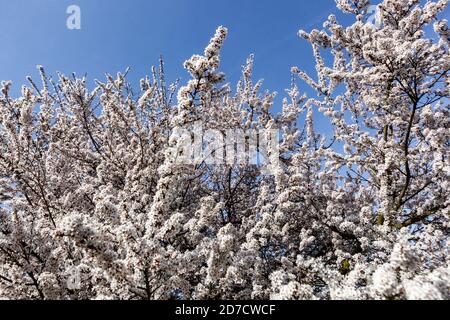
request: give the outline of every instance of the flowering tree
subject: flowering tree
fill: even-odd
[[[421,4],[419,0],[386,0],[380,4],[380,26],[365,24],[363,19],[369,5],[367,0],[337,0],[339,9],[355,16],[355,23],[345,28],[331,15],[322,29],[299,33],[313,48],[317,73],[314,77],[293,66],[292,72],[318,92],[315,98],[303,96],[294,80],[279,114],[272,113],[275,93],[261,92],[262,83],[252,81],[253,56],[248,59],[236,88],[224,83],[225,75],[219,71],[220,55],[228,30],[220,26],[202,55],[195,55],[184,64],[192,79],[184,86],[166,84],[163,61],[150,77],[141,80],[138,94],[126,80],[127,73],[109,77],[90,91],[85,79],[60,75],[56,83],[40,68],[42,86],[29,79],[30,87],[23,87],[21,98],[10,97],[11,82],[1,82],[0,113],[0,298],[44,299],[449,299],[450,273],[448,262],[449,203],[450,85],[449,29],[446,20],[439,20],[439,13],[446,8],[447,0]],[[329,119],[334,131],[331,141],[314,130],[314,115],[319,112]],[[434,33],[426,27],[433,23]]]

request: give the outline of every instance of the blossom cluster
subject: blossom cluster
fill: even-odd
[[[128,72],[111,75],[91,89],[86,79],[61,75],[53,81],[40,65],[41,86],[29,77],[30,86],[23,86],[20,98],[11,97],[11,82],[1,81],[0,108],[0,298],[13,299],[450,299],[449,243],[450,165],[450,77],[449,32],[447,20],[439,18],[449,1],[385,0],[379,5],[380,25],[365,23],[363,14],[370,4],[368,0],[336,0],[338,8],[355,18],[353,23],[343,27],[332,14],[320,30],[298,32],[312,46],[317,74],[311,75],[297,67],[292,67],[293,80],[278,114],[273,112],[276,93],[261,90],[263,83],[252,79],[254,56],[249,56],[236,87],[224,83],[225,76],[220,70],[220,55],[228,30],[220,26],[202,55],[195,55],[184,63],[191,78],[184,86],[166,83],[163,60],[153,74],[141,80],[139,93],[126,80]],[[186,145],[193,145],[199,122],[203,130],[223,133],[231,129],[242,132],[259,132],[267,142],[264,155],[278,163],[269,173],[253,161],[213,163],[207,161],[181,162],[175,158],[186,156]],[[332,126],[332,137],[316,131],[315,118],[320,113]],[[222,142],[213,151],[224,155],[246,150]],[[317,94],[311,98],[301,93],[299,84],[310,86]],[[262,152],[262,146],[256,143],[254,154]]]

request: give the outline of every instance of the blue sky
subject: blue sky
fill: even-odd
[[[165,57],[168,79],[181,78],[185,81],[188,77],[182,68],[182,63],[193,54],[201,52],[219,24],[229,28],[230,33],[223,52],[222,69],[227,75],[229,81],[233,81],[239,76],[240,68],[249,54],[255,53],[255,78],[265,78],[265,88],[281,92],[290,84],[290,67],[296,65],[310,70],[312,59],[311,50],[307,43],[295,36],[299,28],[308,29],[320,26],[330,12],[336,12],[334,0],[297,1],[287,0],[234,0],[224,1],[202,0],[66,0],[0,0],[0,80],[12,80],[16,93],[29,74],[37,78],[36,65],[41,63],[50,75],[58,71],[83,75],[86,71],[90,80],[103,78],[105,71],[114,74],[130,66],[132,70],[129,79],[137,84],[139,79],[150,72],[150,66],[156,64],[160,53]],[[73,3],[81,8],[81,30],[67,30],[66,25],[66,9]]]

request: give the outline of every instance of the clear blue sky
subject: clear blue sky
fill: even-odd
[[[182,63],[193,54],[202,52],[218,25],[229,27],[230,34],[223,52],[222,70],[227,73],[228,80],[233,81],[239,76],[240,67],[251,53],[256,54],[255,77],[265,79],[265,88],[281,92],[290,83],[290,67],[294,65],[311,68],[312,57],[311,50],[307,43],[296,36],[298,29],[319,27],[331,12],[336,12],[334,0],[233,0],[225,1],[203,0],[34,0],[0,0],[0,80],[13,80],[15,93],[25,81],[27,74],[37,78],[36,65],[42,64],[50,75],[58,71],[82,75],[87,72],[90,80],[103,78],[105,71],[113,74],[131,66],[130,80],[135,81],[150,72],[150,66],[156,64],[160,54],[164,55],[169,79],[180,77],[185,80],[187,75],[182,68]],[[66,9],[73,3],[81,8],[82,30],[67,30],[66,25]]]

